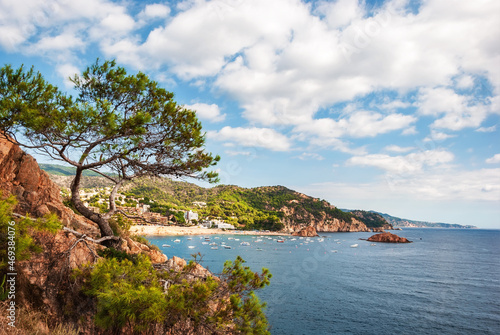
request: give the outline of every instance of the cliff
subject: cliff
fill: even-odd
[[[16,277],[16,305],[24,311],[43,311],[44,318],[48,323],[41,326],[41,333],[48,332],[47,325],[63,322],[68,322],[77,326],[82,323],[91,322],[95,301],[81,294],[71,277],[72,272],[83,265],[97,260],[99,251],[106,248],[91,241],[99,236],[99,229],[94,223],[75,213],[63,204],[60,194],[60,188],[52,182],[46,172],[42,171],[33,157],[22,151],[20,147],[0,137],[0,191],[3,199],[12,194],[17,197],[17,204],[12,211],[16,214],[33,218],[40,218],[49,213],[55,213],[64,227],[72,230],[60,230],[55,234],[34,230],[30,232],[32,239],[40,250],[33,252],[29,260],[19,260],[15,263]],[[121,243],[121,249],[130,254],[147,254],[153,262],[162,263],[167,261],[167,257],[158,251],[128,238],[124,238]],[[2,313],[2,326],[8,327],[3,324],[6,313]],[[0,279],[5,274],[1,270]]]
[[[64,226],[74,229],[93,237],[97,236],[99,233],[98,227],[92,222],[81,216],[77,215],[63,204],[60,195],[60,188],[55,184],[51,180],[46,172],[40,169],[35,159],[31,156],[22,151],[20,147],[4,139],[0,138],[0,189],[3,193],[3,196],[14,195],[17,197],[18,204],[14,210],[17,213],[24,215],[29,214],[33,217],[41,217],[49,213],[56,213]]]
[[[310,237],[314,237],[318,236],[318,235],[314,227],[310,226],[308,226],[296,232],[292,233],[293,236]]]

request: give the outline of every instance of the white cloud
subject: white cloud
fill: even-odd
[[[57,67],[57,72],[63,79],[64,77],[64,83],[67,88],[73,87],[74,85],[69,79],[69,78],[73,78],[76,74],[80,75],[80,70],[75,66],[71,64],[62,64]]]
[[[464,76],[459,77],[456,82],[456,87],[460,89],[469,89],[473,87],[474,85],[474,79],[472,76],[468,75],[462,75]]]
[[[224,120],[227,114],[221,114],[219,106],[215,104],[196,103],[191,105],[186,105],[183,107],[196,111],[197,116],[201,119],[207,120],[211,122],[220,122]]]
[[[415,149],[414,147],[401,147],[397,145],[389,145],[384,148],[385,151],[388,151],[398,153],[405,153],[411,151]]]
[[[224,152],[230,156],[250,156],[254,155],[254,153],[250,151],[239,151],[231,150],[227,150]]]
[[[433,129],[432,128],[430,135],[423,139],[425,140],[422,141],[426,142],[437,141],[442,141],[451,138],[456,137],[456,135],[453,135],[442,132],[437,131]]]
[[[303,187],[300,191],[327,199],[336,198],[340,201],[347,199],[358,209],[361,203],[378,203],[386,207],[391,203],[396,203],[402,199],[405,199],[399,205],[408,205],[415,206],[416,201],[430,201],[439,203],[446,202],[453,202],[453,210],[458,211],[462,210],[457,205],[457,201],[480,201],[494,204],[500,201],[500,169],[481,169],[470,171],[457,170],[443,171],[432,171],[408,176],[394,175],[389,174],[382,178],[369,183],[334,183],[330,182],[311,185],[307,187]],[[429,207],[428,204],[424,204],[422,208]]]
[[[476,128],[476,132],[485,132],[483,133],[494,132],[496,129],[496,125],[489,127],[481,127],[477,129]]]
[[[235,143],[247,147],[257,147],[264,148],[275,151],[286,151],[290,150],[291,146],[290,140],[282,134],[277,132],[273,129],[267,128],[254,128],[256,127],[248,128],[237,127],[235,128],[227,126],[218,131],[208,131],[207,136],[209,139],[226,142],[230,144]]]
[[[491,164],[495,164],[500,163],[500,154],[495,154],[493,157],[486,159],[486,163]]]
[[[414,116],[395,113],[387,115],[383,115],[379,113],[366,111],[356,111],[346,117],[335,120],[328,118],[310,120],[294,127],[294,131],[301,140],[308,140],[313,144],[323,146],[331,146],[337,150],[348,152],[352,152],[341,138],[346,137],[356,138],[373,137],[396,130],[407,128],[411,124],[417,120]]]
[[[433,167],[449,163],[454,160],[454,156],[451,152],[441,149],[436,149],[434,150],[428,150],[415,153],[411,153],[405,156],[392,156],[384,154],[372,154],[361,156],[354,156],[347,160],[346,165],[372,166],[389,172],[402,175],[409,174],[413,174],[421,172],[428,167]]]
[[[145,20],[149,19],[162,18],[167,18],[170,13],[170,9],[169,7],[162,4],[150,4],[145,6],[145,8],[139,15],[140,18]]]
[[[320,160],[318,161],[324,160],[324,157],[316,153],[307,153],[305,152],[301,154],[301,155],[293,157],[301,160]]]
[[[439,117],[432,125],[435,128],[449,129],[457,131],[467,127],[478,127],[486,118],[488,114],[488,110],[487,106],[473,101],[473,97],[456,94],[452,89],[440,87],[438,88],[424,88],[419,91],[419,100],[417,104],[420,112],[424,115],[429,115]]]

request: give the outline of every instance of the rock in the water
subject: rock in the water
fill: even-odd
[[[390,243],[409,243],[413,242],[403,237],[400,237],[396,235],[391,233],[385,232],[386,233],[382,233],[374,235],[367,239],[367,241],[375,242]]]
[[[303,228],[297,232],[292,233],[293,236],[312,237],[318,236],[316,229],[312,226],[308,226],[308,227]]]

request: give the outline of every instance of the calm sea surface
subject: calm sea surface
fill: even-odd
[[[368,238],[373,233],[322,233],[325,237],[322,243],[317,238],[292,240],[285,236],[285,244],[266,237],[231,235],[208,235],[212,242],[229,244],[233,249],[220,248],[213,251],[201,236],[167,237],[147,237],[151,242],[157,245],[169,258],[174,255],[189,259],[191,254],[199,252],[203,255],[202,265],[214,272],[220,272],[225,260],[234,260],[239,254],[255,272],[263,267],[269,268],[273,276],[270,287],[258,292],[259,297],[268,303],[267,315],[272,327],[271,334],[495,334],[500,334],[500,230],[418,229],[407,229],[394,232],[415,242],[410,244],[373,244],[358,238]],[[245,240],[250,246],[241,245]],[[165,243],[172,247],[161,247]],[[358,243],[356,249],[350,246]]]

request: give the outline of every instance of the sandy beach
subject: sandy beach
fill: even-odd
[[[150,225],[147,226],[143,225],[135,225],[130,228],[131,234],[151,236],[151,235],[162,236],[194,235],[224,234],[258,235],[289,235],[286,233],[256,231],[227,230],[217,229],[209,229],[197,227],[184,227],[172,226]]]

